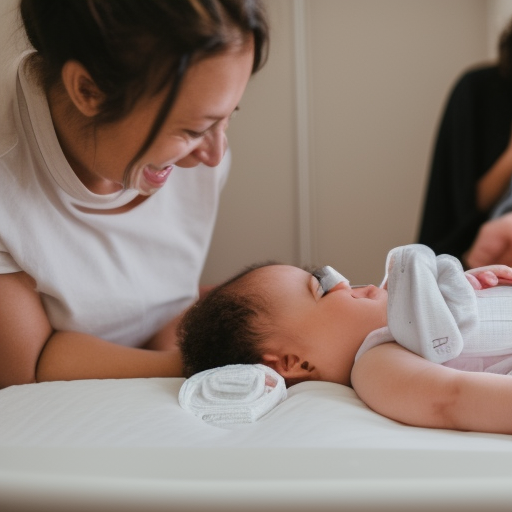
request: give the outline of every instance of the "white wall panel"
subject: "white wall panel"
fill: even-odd
[[[270,64],[253,81],[243,101],[241,115],[233,122],[230,140],[235,156],[232,175],[224,195],[218,224],[204,277],[205,283],[222,279],[244,265],[269,258],[276,258],[291,264],[300,264],[307,253],[299,236],[301,225],[299,183],[299,155],[306,155],[310,188],[307,208],[311,233],[309,253],[313,264],[330,264],[337,267],[353,281],[379,282],[385,255],[390,247],[415,241],[433,140],[448,91],[465,67],[484,61],[488,56],[490,0],[297,0],[268,0],[273,28]],[[303,4],[305,9],[304,46],[307,74],[306,84],[308,148],[298,147],[296,119],[303,119],[294,102],[297,94],[294,27],[297,4]]]

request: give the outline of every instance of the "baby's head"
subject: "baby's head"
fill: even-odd
[[[204,370],[231,364],[267,364],[284,377],[288,385],[307,380],[322,380],[348,385],[355,354],[369,332],[386,325],[387,291],[372,286],[351,289],[349,283],[341,283],[325,294],[312,274],[300,268],[272,263],[252,267],[214,289],[187,312],[179,327],[179,337],[186,377]]]

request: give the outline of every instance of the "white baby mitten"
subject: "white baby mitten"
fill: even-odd
[[[433,362],[442,363],[458,356],[463,348],[463,337],[478,327],[478,312],[474,290],[466,278],[460,262],[451,256],[444,255],[437,257],[431,249],[419,244],[412,244],[393,249],[388,256],[386,264],[388,296],[388,326],[395,340],[409,350]]]

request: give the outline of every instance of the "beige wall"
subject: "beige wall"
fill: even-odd
[[[273,34],[269,61],[264,69],[251,80],[245,95],[240,104],[240,111],[232,121],[229,130],[229,139],[233,154],[233,162],[230,177],[223,194],[221,207],[210,255],[204,273],[204,282],[214,282],[227,277],[241,267],[254,262],[271,258],[286,261],[294,261],[297,250],[297,228],[295,132],[295,97],[293,27],[293,1],[270,0]]]
[[[462,0],[268,0],[274,33],[269,64],[253,80],[243,100],[241,112],[230,128],[230,140],[234,155],[232,174],[224,193],[217,227],[203,278],[204,282],[216,282],[249,263],[271,258],[292,264],[302,264],[306,254],[312,264],[331,264],[354,282],[378,282],[382,275],[385,255],[392,246],[415,242],[434,135],[447,93],[464,68],[489,58],[490,25],[500,29],[498,17],[510,14],[510,1]],[[305,17],[305,61],[307,66],[306,97],[301,96],[309,121],[305,131],[295,124],[302,104],[296,105],[294,14],[303,6]],[[298,169],[305,167],[311,185],[306,206],[298,200]],[[307,162],[303,161],[304,147],[297,148],[297,129],[307,134]],[[298,214],[309,210],[310,233]],[[300,234],[309,240],[309,249],[303,250]]]

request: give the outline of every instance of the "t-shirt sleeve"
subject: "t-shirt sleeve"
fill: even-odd
[[[4,274],[18,272],[22,270],[11,255],[6,249],[0,239],[0,274]]]

